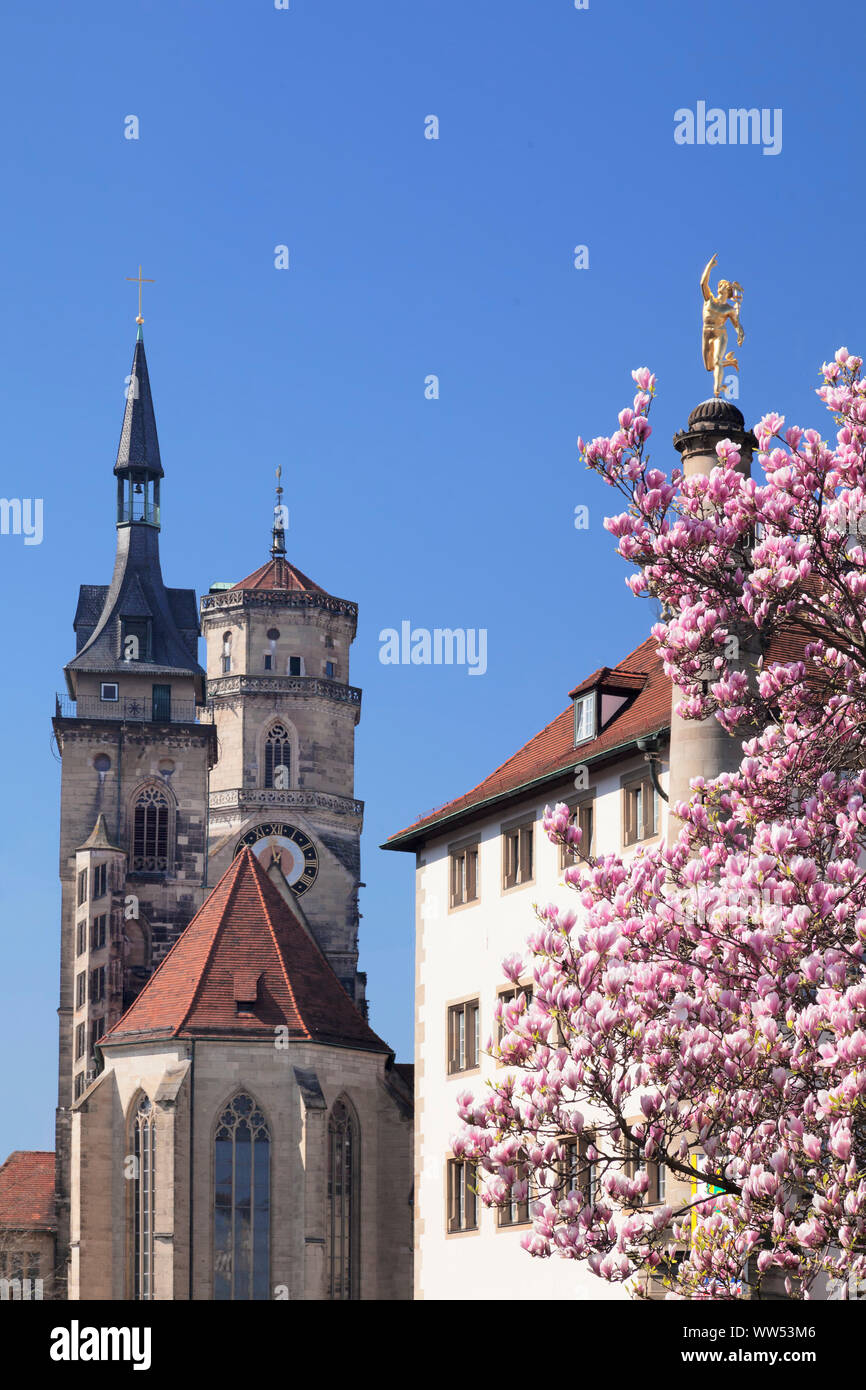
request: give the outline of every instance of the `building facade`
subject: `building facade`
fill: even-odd
[[[498,1002],[531,995],[531,972],[516,987],[503,976],[502,960],[515,953],[526,954],[526,941],[534,925],[534,904],[576,908],[575,894],[564,882],[565,869],[583,858],[615,853],[626,857],[677,832],[670,806],[687,797],[691,778],[712,777],[739,764],[739,745],[713,721],[682,721],[672,710],[680,696],[665,675],[654,639],[649,639],[615,666],[594,671],[574,688],[562,713],[479,785],[389,839],[384,848],[412,852],[416,861],[415,1120],[415,1297],[430,1299],[623,1299],[630,1295],[623,1285],[606,1284],[576,1262],[562,1259],[532,1260],[520,1245],[531,1227],[528,1203],[488,1209],[479,1201],[478,1176],[469,1163],[453,1155],[450,1144],[459,1127],[456,1096],[463,1091],[481,1092],[486,1078],[502,1074],[490,1052],[500,1028],[494,1013]],[[737,441],[747,471],[755,442],[737,408],[724,401],[708,401],[698,406],[674,441],[686,473],[707,472],[716,464],[715,444],[725,437]],[[542,825],[544,807],[566,802],[583,832],[579,855],[569,855],[548,840]],[[671,1175],[650,1165],[648,1202],[676,1199],[684,1190]],[[755,653],[743,643],[740,666],[748,670]],[[650,1284],[644,1291],[658,1297],[663,1291]]]

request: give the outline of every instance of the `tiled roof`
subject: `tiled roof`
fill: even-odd
[[[571,690],[571,698],[597,687],[621,693],[636,692],[613,716],[595,738],[574,747],[574,710],[572,704],[484,780],[467,793],[448,802],[392,836],[385,843],[384,848],[412,848],[427,832],[443,821],[480,806],[494,798],[519,789],[543,777],[563,772],[580,762],[589,762],[637,739],[669,728],[673,685],[665,673],[655,639],[650,637],[614,668],[600,667]],[[766,661],[793,661],[803,656],[804,636],[792,627],[772,639]]]
[[[269,560],[245,579],[231,586],[232,590],[289,590],[319,593],[325,592],[307,576],[284,558],[279,556]]]
[[[14,1151],[0,1167],[0,1227],[53,1229],[55,1224],[54,1205],[55,1173],[55,1155],[53,1151]]]
[[[622,707],[594,739],[574,747],[574,713],[571,705],[489,776],[466,794],[451,801],[388,839],[386,846],[402,848],[397,842],[408,836],[414,837],[421,831],[464,810],[468,810],[504,793],[517,789],[544,776],[600,756],[638,737],[659,731],[670,725],[671,683],[665,675],[655,639],[649,638],[614,668],[601,668],[575,688],[577,693],[598,684],[616,687],[621,672],[632,678],[622,683],[627,687],[639,683],[641,687],[629,703]]]
[[[100,1042],[100,1046],[154,1037],[199,1037],[274,1038],[277,1026],[287,1026],[291,1038],[387,1053],[391,1050],[371,1029],[341,985],[332,968],[275,887],[252,851],[246,847],[233,861],[203,905],[128,1010]]]

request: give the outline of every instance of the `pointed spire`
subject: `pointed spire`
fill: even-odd
[[[118,846],[114,845],[110,838],[104,813],[100,812],[98,816],[93,830],[88,838],[78,849],[83,850],[110,850],[123,853]]]
[[[281,465],[276,468],[277,483],[273,525],[271,555],[274,560],[286,558],[284,518],[285,509],[282,503],[283,489],[281,483]]]
[[[141,325],[138,326],[131,373],[127,383],[126,403],[114,474],[127,476],[130,470],[140,471],[152,478],[164,477],[160,456],[154,410]]]

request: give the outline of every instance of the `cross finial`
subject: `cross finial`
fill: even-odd
[[[144,322],[142,315],[142,283],[155,283],[154,280],[142,277],[142,268],[140,264],[137,277],[125,277],[128,282],[137,282],[138,286],[138,315],[135,322],[140,325]]]

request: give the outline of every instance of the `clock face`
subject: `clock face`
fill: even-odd
[[[313,885],[318,873],[318,856],[314,845],[310,838],[297,828],[285,823],[264,823],[251,828],[238,842],[235,848],[235,856],[246,846],[251,848],[265,869],[269,868],[273,858],[277,858],[282,872],[295,895],[301,896]]]

